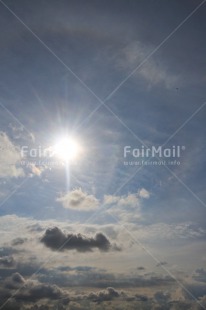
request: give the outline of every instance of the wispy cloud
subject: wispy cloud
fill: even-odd
[[[104,198],[104,204],[106,205],[110,205],[122,206],[132,207],[134,208],[140,206],[140,204],[141,198],[145,199],[150,197],[150,192],[143,188],[134,193],[130,193],[126,195],[119,196],[111,195],[105,195]]]
[[[177,84],[178,80],[178,76],[172,73],[170,68],[166,65],[162,59],[158,59],[154,57],[148,60],[135,74],[134,76],[143,78],[149,85],[149,86],[153,86],[158,85],[165,86],[166,88],[170,88]],[[128,71],[132,70],[139,65],[154,48],[154,47],[147,44],[143,44],[142,42],[138,41],[134,41],[121,50],[117,59],[116,64],[117,68]]]

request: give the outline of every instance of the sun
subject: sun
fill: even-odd
[[[53,145],[52,150],[53,155],[66,162],[71,161],[77,158],[79,154],[80,150],[80,147],[78,143],[74,138],[68,137],[63,137],[58,140],[56,144]]]

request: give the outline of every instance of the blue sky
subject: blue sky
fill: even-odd
[[[103,254],[102,266],[107,272],[119,277],[128,277],[138,266],[144,266],[146,279],[148,273],[165,276],[182,274],[180,280],[186,286],[189,280],[194,281],[192,277],[194,271],[205,267],[206,258],[205,251],[206,226],[205,217],[206,206],[205,183],[205,119],[206,115],[205,74],[205,4],[200,1],[116,1],[42,1],[34,2],[8,0],[0,3],[0,23],[1,27],[0,44],[0,219],[2,225],[2,249],[9,247],[16,262],[21,261],[23,250],[25,265],[34,257],[38,267],[52,250],[46,242],[40,243],[43,233],[47,241],[50,228],[55,226],[65,233],[82,234],[90,238],[91,244],[97,244],[91,252],[78,254],[78,247],[65,252],[70,262],[68,266],[85,265],[84,260],[92,268],[100,268],[99,260],[101,256],[95,234],[101,232],[110,241],[112,251]],[[58,157],[34,158],[27,155],[22,159],[22,148],[33,149],[51,149],[60,138],[70,136],[79,144],[80,151],[74,159],[67,162]],[[124,147],[129,146],[133,149],[162,146],[166,148],[181,146],[181,158],[164,158],[166,165],[151,164],[137,165],[141,160],[158,161],[158,158],[135,158],[131,155],[124,159]],[[54,270],[65,264],[63,255],[57,263],[50,263],[48,269]],[[15,237],[26,239],[17,245],[11,244]],[[38,254],[44,250],[41,260]],[[165,262],[157,267],[158,262]],[[53,159],[57,164],[51,165]],[[205,293],[196,298],[202,298]],[[168,163],[175,160],[175,164]]]

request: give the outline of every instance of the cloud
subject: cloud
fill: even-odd
[[[96,270],[96,267],[86,266],[77,266],[73,267],[67,266],[62,266],[57,268],[59,269],[57,270],[62,271],[71,271],[86,272],[91,272]]]
[[[204,296],[205,294],[206,296],[206,287],[204,282],[204,284],[196,283],[188,283],[190,284],[185,284],[185,289],[186,287],[187,291],[183,289],[182,292],[183,296],[188,299],[191,299],[191,301],[194,297],[198,299],[199,298]]]
[[[206,282],[206,270],[202,268],[198,268],[200,269],[196,269],[195,274],[193,277],[193,279],[197,280],[195,281]]]
[[[2,256],[4,257],[0,257],[0,266],[7,267],[14,267],[15,263],[14,258],[11,256]]]
[[[204,296],[200,298],[201,306],[202,304],[205,308],[206,306],[206,295],[204,295]]]
[[[109,287],[105,290],[101,291],[97,293],[92,292],[86,297],[90,300],[100,302],[111,300],[120,296],[120,293],[112,287]]]
[[[61,289],[57,286],[48,284],[31,282],[28,284],[16,294],[15,299],[20,300],[27,300],[30,302],[38,301],[38,300],[47,298],[50,300],[55,300],[64,299],[66,304],[67,303],[69,302],[69,298],[67,294]]]
[[[137,271],[138,270],[142,271],[145,270],[145,267],[141,266],[137,267]]]
[[[167,265],[167,262],[165,261],[161,261],[163,262],[160,262],[155,266],[158,267]]]
[[[42,283],[36,280],[28,280],[26,281],[22,275],[20,273],[16,272],[9,277],[5,279],[5,286],[7,289],[14,290],[12,289],[17,290],[14,296],[15,300],[19,300],[32,302],[47,298],[50,300],[56,300],[60,299],[64,300],[65,304],[69,302],[69,298],[68,294],[56,285],[53,285]]]
[[[136,207],[140,205],[140,198],[144,198],[145,199],[150,197],[150,193],[145,189],[143,188],[141,189],[137,191],[139,192],[135,193],[121,196],[107,195],[105,195],[104,198],[104,204],[107,205],[113,205],[129,207]]]
[[[128,295],[125,291],[121,290],[120,292],[115,289],[112,287],[107,287],[106,289],[98,292],[92,292],[87,295],[86,298],[95,302],[99,302],[110,301],[120,297],[122,302],[123,300],[131,302],[132,301],[139,301],[144,302],[148,301],[148,297],[144,295],[138,294],[132,295]]]
[[[21,238],[19,237],[12,240],[12,246],[15,246],[24,244],[27,240],[27,238]]]
[[[151,224],[147,225],[141,225],[141,223],[138,227],[138,238],[142,241],[157,242],[165,240],[165,241],[170,240],[177,240],[178,243],[182,242],[186,242],[188,240],[198,240],[198,239],[202,240],[206,235],[206,230],[202,227],[201,226],[197,227],[193,223],[189,222],[185,222],[175,223],[169,224],[160,222],[160,223]],[[134,222],[134,226],[130,225],[130,229],[133,231],[137,231],[137,227]]]
[[[24,176],[24,172],[22,168],[17,165],[21,163],[20,162],[21,158],[20,151],[10,140],[8,136],[4,132],[0,131],[0,178],[11,177],[20,177]]]
[[[147,189],[141,188],[143,189],[140,189],[138,193],[141,198],[145,198],[146,199],[150,197],[150,195],[149,191],[145,190]]]
[[[6,256],[11,256],[13,254],[18,252],[15,248],[7,246],[4,246],[0,248],[0,253],[1,257]]]
[[[152,57],[148,60],[140,69],[135,72],[134,76],[138,77],[139,76],[149,83],[151,85],[163,85],[167,88],[174,87],[177,83],[179,77],[171,73],[171,69],[167,68],[162,61],[158,61],[157,58]],[[136,68],[155,47],[144,44],[143,45],[140,41],[136,41],[131,43],[121,50],[117,59],[116,64],[117,68],[121,69],[128,71],[134,70],[135,66]]]
[[[145,295],[135,294],[135,299],[141,301],[145,302],[148,301],[148,297]]]
[[[23,285],[25,284],[25,280],[21,274],[17,272],[11,275],[11,277],[8,277],[5,281],[5,287],[11,289],[17,289]]]
[[[142,188],[135,193],[129,193],[126,195],[117,196],[113,195],[106,195],[105,194],[103,203],[107,206],[107,205],[112,207],[108,209],[108,213],[110,214],[110,213],[116,216],[120,221],[127,222],[135,222],[141,218],[142,216],[141,207],[143,198],[144,199],[148,199],[150,196],[150,192],[143,188]],[[134,214],[134,210],[135,208],[135,212]]]
[[[105,195],[104,198],[104,204],[107,205],[113,205],[125,207],[130,207],[135,208],[133,207],[139,206],[139,199],[138,194],[127,194],[129,195],[119,196]]]
[[[54,227],[54,228],[47,229],[44,235],[41,239],[41,242],[45,244],[44,245],[53,250],[76,250],[80,252],[84,252],[91,251],[96,248],[97,249],[104,252],[111,250],[111,249],[118,250],[118,249],[119,248],[114,245],[113,247],[110,242],[105,235],[101,233],[97,233],[94,237],[88,237],[84,235],[80,234],[64,234],[58,227]]]
[[[7,289],[1,288],[0,286],[0,303],[1,307],[6,301],[8,303],[2,307],[5,310],[20,310],[20,305],[16,305],[18,304],[11,298],[11,294],[9,290]]]
[[[154,294],[154,299],[160,304],[164,304],[168,302],[171,296],[170,295],[167,291],[165,292],[159,291]]]
[[[99,203],[97,199],[92,195],[89,195],[81,190],[82,189],[76,189],[70,192],[69,192],[57,199],[57,201],[62,203],[63,207],[67,209],[81,210],[85,211],[89,211],[98,207]]]

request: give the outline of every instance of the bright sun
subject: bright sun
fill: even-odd
[[[72,138],[68,137],[63,137],[52,147],[53,153],[53,155],[64,161],[70,161],[76,159],[80,151],[80,148],[78,142]]]

